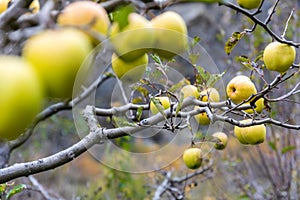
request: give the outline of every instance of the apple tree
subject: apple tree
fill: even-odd
[[[98,1],[44,0],[2,0],[0,4],[0,153],[0,199],[9,199],[23,191],[38,191],[44,199],[63,199],[57,194],[52,194],[33,176],[75,162],[87,152],[98,162],[96,168],[105,168],[106,196],[113,190],[119,190],[110,197],[122,199],[144,198],[161,199],[166,197],[172,199],[198,198],[193,196],[192,189],[200,183],[209,189],[208,179],[218,182],[219,191],[211,189],[201,195],[205,199],[247,199],[298,199],[300,191],[299,150],[300,109],[299,68],[298,59],[299,3],[290,1],[239,0],[235,1],[211,0],[146,1],[140,0],[124,1],[120,0]],[[66,131],[71,125],[73,133],[67,136],[66,145],[57,151],[51,142],[38,142],[41,149],[49,145],[51,151],[19,161],[13,158],[14,153],[30,147],[36,137],[41,137],[43,129],[47,138],[51,137],[55,124],[61,132]],[[203,33],[218,26],[218,34],[203,37],[191,33],[192,25],[187,22],[187,16],[179,11],[188,5],[200,6],[211,15],[220,16],[223,12],[223,19],[216,19]],[[98,188],[85,198],[104,198],[105,194],[99,194],[103,188]],[[147,174],[149,180],[132,179],[134,173]],[[223,50],[220,56],[208,47],[218,45]],[[66,142],[58,136],[54,142]],[[83,170],[92,171],[91,163]],[[208,37],[213,39],[206,45]],[[196,15],[196,21],[201,19]]]

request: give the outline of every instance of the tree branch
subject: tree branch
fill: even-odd
[[[277,0],[275,4],[271,13],[270,13],[264,23],[263,21],[262,21],[255,16],[257,14],[255,13],[249,12],[249,11],[242,8],[228,1],[222,1],[218,4],[226,6],[236,11],[241,13],[246,16],[250,19],[256,24],[260,25],[265,31],[277,41],[283,43],[293,46],[298,47],[300,46],[300,44],[299,42],[295,42],[288,40],[284,40],[286,39],[282,38],[273,32],[268,26],[268,24],[279,1],[280,0]]]

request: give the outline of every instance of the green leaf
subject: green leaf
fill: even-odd
[[[200,56],[200,53],[198,52],[196,53],[190,53],[189,55],[189,59],[191,63],[191,64],[195,65],[198,61]]]
[[[253,70],[253,66],[251,64],[251,60],[246,56],[238,56],[236,59],[236,61],[240,62],[240,63],[251,70]]]
[[[242,37],[244,36],[245,32],[234,32],[232,35],[227,41],[224,48],[226,53],[227,54],[229,55],[233,49]]]
[[[182,103],[184,99],[184,96],[182,95],[180,95],[180,99],[178,103],[178,105],[176,109],[176,116],[177,116],[182,107]]]
[[[17,185],[10,190],[9,191],[6,196],[6,199],[9,199],[16,194],[21,192],[25,190],[27,187],[25,184],[21,184]]]
[[[283,148],[282,147],[281,153],[284,154],[297,148],[295,147],[297,146],[287,146]]]
[[[196,82],[201,85],[203,83],[207,83],[207,81],[208,81],[210,77],[210,73],[206,71],[203,67],[199,66],[196,66],[197,71],[196,78]]]
[[[123,6],[119,8],[116,12],[114,12],[113,16],[113,20],[117,22],[119,27],[120,31],[128,25],[128,17],[130,13],[134,12],[134,7],[131,5],[126,5],[128,6]]]
[[[156,54],[151,54],[151,57],[155,63],[160,64],[162,63],[160,57]]]
[[[268,144],[271,148],[272,150],[276,151],[277,149],[275,142],[270,141]]]
[[[114,123],[118,125],[118,127],[122,127],[129,126],[133,127],[136,125],[133,123],[129,122],[127,118],[123,117],[119,117],[113,116],[113,121],[116,122]]]
[[[159,100],[159,99],[154,98],[156,97],[151,97],[151,101],[152,101],[159,112],[165,117],[166,117],[164,111],[165,110],[160,101]]]
[[[212,74],[207,82],[207,87],[213,87],[215,83],[221,79],[225,73],[224,71],[223,73],[219,74]]]
[[[0,193],[2,193],[6,190],[7,186],[7,184],[5,182],[4,184],[0,184]]]
[[[192,48],[196,46],[194,45],[196,45],[201,41],[200,37],[196,36],[195,36],[192,41],[191,46]]]
[[[141,105],[137,110],[136,116],[137,114],[137,120],[140,121],[142,115],[143,109],[143,108]]]
[[[200,37],[196,36],[195,36],[189,46],[190,46],[189,57],[189,61],[190,59],[191,64],[196,65],[196,64],[198,61],[200,57],[200,55],[199,51],[196,51],[195,53],[194,48],[200,41],[201,40]]]

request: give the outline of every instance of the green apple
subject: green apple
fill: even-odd
[[[163,97],[155,97],[155,99],[159,101],[159,103],[162,107],[164,110],[169,108],[170,106],[170,101],[169,97],[161,96]],[[152,113],[154,115],[158,113],[159,113],[159,109],[156,107],[160,106],[156,104],[152,101],[150,103],[150,110]]]
[[[89,1],[76,1],[66,6],[63,11],[59,14],[57,19],[57,23],[62,26],[81,26],[81,28],[86,28],[87,30],[85,32],[93,42],[93,43],[98,45],[99,41],[90,34],[89,31],[91,31],[97,34],[101,34],[102,36],[106,36],[108,32],[108,30],[110,26],[110,21],[108,17],[108,15],[105,9],[97,3]]]
[[[261,3],[262,0],[237,0],[237,2],[242,8],[249,9],[249,10],[252,9],[258,8]]]
[[[148,56],[149,55],[145,54],[132,61],[127,62],[119,57],[114,53],[112,55],[112,68],[117,77],[122,81],[126,82],[127,83],[133,83],[139,81],[143,76],[145,71],[148,64]]]
[[[201,166],[202,162],[202,152],[200,148],[197,148],[193,147],[185,150],[183,154],[183,160],[186,166],[190,169],[197,169]]]
[[[204,113],[200,113],[194,116],[195,120],[201,125],[206,125],[210,124],[210,120],[209,117],[208,117],[206,112],[202,112]],[[195,110],[199,108],[198,106],[195,106]]]
[[[198,99],[200,95],[196,86],[192,85],[185,85],[180,91],[180,92],[183,96],[184,99],[188,97],[193,97],[197,99]]]
[[[294,47],[289,45],[277,42],[272,42],[265,47],[263,54],[263,60],[267,69],[272,71],[276,71],[282,73],[286,72],[294,62],[296,56],[296,52]]]
[[[238,140],[243,144],[249,144],[254,145],[259,144],[264,142],[266,135],[266,128],[264,124],[260,124],[262,125],[255,125],[247,127],[241,127],[235,126],[234,129],[234,133]],[[252,119],[248,119],[240,121],[240,123],[248,123],[252,121]]]
[[[248,99],[252,94],[256,94],[257,92],[256,88],[253,82],[247,76],[241,75],[237,75],[239,76],[234,77],[227,85],[226,89],[227,95],[235,104],[239,104],[240,103],[244,100]]]
[[[255,103],[255,110],[257,113],[261,113],[263,110],[265,106],[264,105],[264,100],[265,99],[262,98],[258,99]],[[249,108],[251,109],[247,109],[244,111],[250,114],[253,114],[254,113],[253,109]],[[248,105],[251,103],[244,103],[246,104],[242,104],[244,105]]]
[[[217,132],[212,135],[212,136],[218,140],[215,145],[214,144],[215,149],[220,150],[226,149],[225,148],[227,145],[228,140],[228,136],[225,133],[221,132]]]
[[[124,61],[132,61],[142,56],[148,52],[149,47],[153,47],[154,38],[153,29],[151,23],[147,19],[140,15],[136,13],[130,13],[128,16],[128,24],[124,28],[120,29],[119,24],[116,22],[113,23],[110,32],[110,40],[112,44],[117,55],[121,57]]]
[[[43,90],[42,85],[36,73],[32,67],[23,59],[19,57],[13,56],[0,56],[0,108],[1,112],[0,117],[0,140],[11,140],[15,139],[21,135],[33,120],[36,115],[41,111],[43,99]]]
[[[200,93],[200,100],[206,102],[219,102],[220,100],[220,96],[218,91],[214,88],[206,88],[208,89],[204,90]]]
[[[48,95],[51,97],[63,99],[68,99],[72,97],[73,85],[78,71],[82,63],[92,50],[92,46],[90,41],[86,35],[77,29],[66,28],[68,29],[46,30],[41,32],[33,36],[27,40],[23,49],[23,56],[34,68],[37,71],[47,90]]]
[[[157,16],[151,20],[152,25],[155,32],[155,37],[154,52],[158,54],[159,56],[168,59],[172,59],[175,55],[183,53],[187,49],[188,45],[188,36],[187,27],[184,20],[180,15],[175,12],[171,11],[167,11]]]

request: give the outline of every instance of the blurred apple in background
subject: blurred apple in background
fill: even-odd
[[[25,128],[29,126],[31,122],[33,122],[34,117],[41,111],[43,99],[43,90],[42,85],[35,71],[32,66],[23,59],[19,57],[13,56],[0,56],[0,111],[1,109],[0,118],[0,139],[7,140],[11,140],[15,139],[25,132]]]
[[[89,1],[78,1],[72,3],[65,7],[59,15],[58,14],[57,23],[62,26],[81,26],[82,30],[86,29],[102,35],[102,37],[107,35],[110,24],[110,19],[109,21],[108,15],[105,9],[97,3]],[[94,44],[98,44],[100,41],[93,37],[89,32],[90,31],[86,31],[87,35],[91,38]]]
[[[47,91],[48,96],[63,99],[68,99],[72,97],[73,85],[78,71],[82,63],[92,50],[91,42],[85,34],[76,29],[66,28],[67,29],[50,30],[46,30],[34,35],[26,41],[23,51],[23,56],[33,67],[38,73]]]

